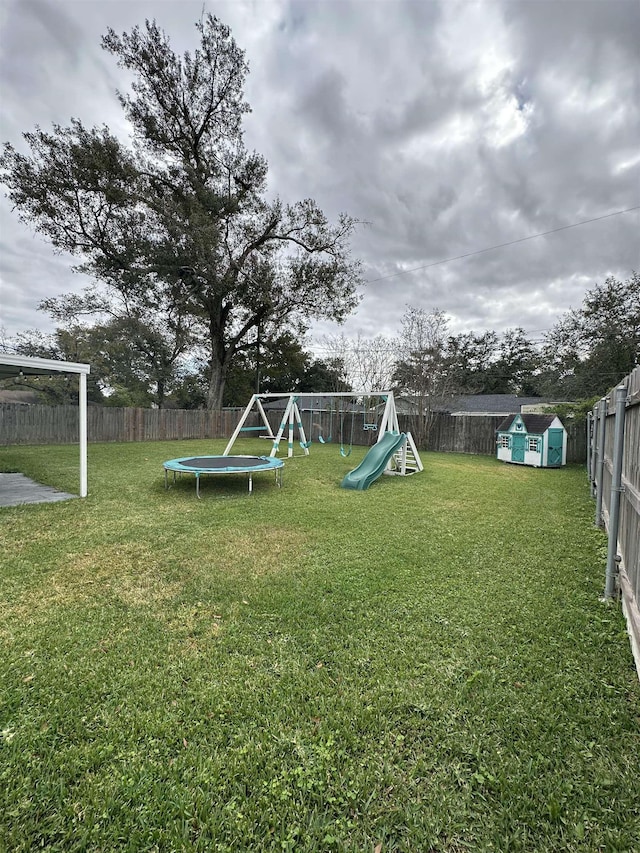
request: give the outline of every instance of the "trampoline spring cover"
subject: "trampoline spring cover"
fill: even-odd
[[[263,456],[203,456],[199,457],[187,457],[170,460],[164,463],[165,469],[192,472],[215,472],[219,473],[230,472],[246,472],[279,468],[284,464],[280,459]]]

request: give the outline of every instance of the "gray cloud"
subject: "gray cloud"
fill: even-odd
[[[523,327],[535,336],[582,299],[586,290],[610,274],[625,278],[640,265],[638,211],[437,266],[433,262],[640,205],[640,71],[637,46],[640,41],[640,6],[633,0],[589,0],[452,2],[281,0],[209,1],[205,7],[228,23],[251,64],[246,94],[253,108],[246,125],[246,143],[265,155],[270,165],[270,189],[287,201],[313,196],[331,217],[345,210],[363,222],[352,244],[367,278],[362,305],[345,326],[346,334],[395,334],[406,304],[440,308],[450,315],[452,330]],[[88,125],[104,122],[125,137],[127,131],[113,91],[128,81],[98,45],[108,25],[120,31],[155,16],[179,51],[192,47],[201,2],[107,2],[99,4],[44,0],[7,3],[0,37],[3,108],[2,137],[19,146],[21,131],[79,117]],[[47,322],[35,309],[38,299],[85,285],[69,272],[69,263],[17,222],[5,199],[1,206],[0,321],[10,332]],[[324,323],[317,333],[336,333],[340,329]]]

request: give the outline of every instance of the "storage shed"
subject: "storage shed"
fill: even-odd
[[[504,419],[497,429],[497,458],[503,461],[537,467],[560,467],[566,465],[566,454],[567,434],[561,421],[556,414],[514,414]]]

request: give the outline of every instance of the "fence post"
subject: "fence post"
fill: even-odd
[[[592,415],[592,425],[591,448],[591,465],[590,476],[591,494],[593,498],[595,498],[596,492],[596,466],[597,452],[598,430],[598,406],[597,404],[593,406]]]
[[[587,476],[591,482],[591,458],[592,450],[591,446],[592,430],[592,417],[591,412],[588,412],[586,419],[586,466]]]
[[[603,482],[605,443],[607,408],[607,398],[602,398],[597,405],[599,418],[598,439],[598,454],[596,468],[596,499],[595,524],[598,528],[603,526],[602,515]]]
[[[624,445],[624,426],[625,420],[626,386],[622,385],[616,388],[615,395],[615,425],[612,480],[609,515],[608,538],[608,549],[604,598],[609,599],[613,597],[615,590],[616,564],[618,537],[620,497],[622,489],[622,468]]]

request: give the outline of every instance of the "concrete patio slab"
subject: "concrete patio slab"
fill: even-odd
[[[27,504],[54,502],[67,500],[77,496],[60,491],[48,486],[40,484],[19,473],[0,473],[0,507],[7,506],[15,506]]]

